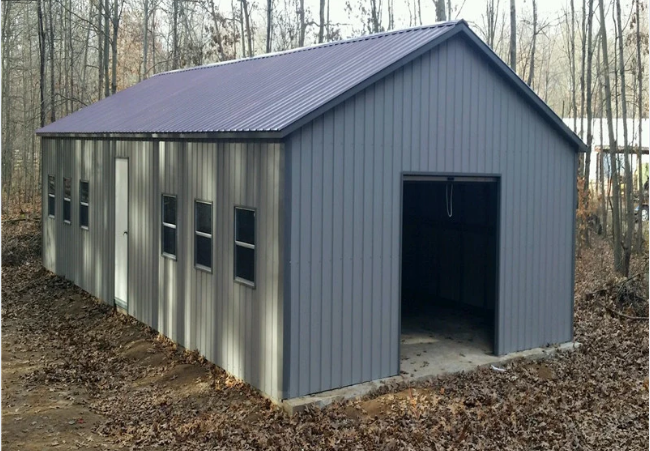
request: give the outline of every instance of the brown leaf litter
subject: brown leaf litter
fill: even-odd
[[[2,250],[2,444],[9,449],[214,449],[339,449],[380,450],[514,449],[635,450],[648,448],[648,321],[632,321],[609,312],[607,308],[631,316],[648,316],[647,255],[633,258],[633,273],[643,274],[631,281],[623,281],[610,271],[611,248],[594,238],[594,247],[583,251],[576,264],[575,339],[583,344],[579,350],[536,363],[515,361],[502,373],[483,369],[467,374],[442,377],[430,383],[386,388],[363,400],[344,403],[290,417],[250,387],[212,365],[197,353],[184,351],[139,322],[117,313],[66,281],[44,270],[40,264],[39,221],[33,219],[4,223]]]

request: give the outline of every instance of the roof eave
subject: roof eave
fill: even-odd
[[[144,140],[142,139],[155,140],[275,140],[280,141],[282,138],[280,131],[270,130],[263,131],[243,131],[221,132],[179,132],[151,133],[114,132],[98,133],[52,133],[36,131],[36,134],[42,138],[94,139]]]

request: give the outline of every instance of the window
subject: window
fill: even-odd
[[[162,252],[164,256],[170,257],[175,259],[177,252],[177,200],[176,196],[168,195],[162,195]]]
[[[55,176],[48,175],[48,213],[49,217],[54,218],[55,216]]]
[[[89,181],[79,181],[79,191],[80,207],[79,214],[80,228],[88,230],[89,228]]]
[[[63,179],[64,196],[63,197],[63,219],[65,224],[71,224],[71,178],[65,177]]]
[[[251,209],[236,207],[235,210],[235,279],[253,285],[255,284],[255,211]]]
[[[197,268],[211,270],[212,268],[212,204],[204,201],[195,201],[195,264]]]

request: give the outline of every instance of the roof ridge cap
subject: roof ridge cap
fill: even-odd
[[[224,61],[214,63],[162,72],[156,74],[149,78],[196,70],[209,69],[222,66],[275,57],[289,54],[309,51],[323,48],[355,43],[400,34],[416,31],[436,28],[453,27],[462,24],[468,25],[464,18],[460,20],[437,22],[431,24],[391,30],[372,34],[353,37],[342,40],[323,43],[275,52],[267,53],[250,57]]]

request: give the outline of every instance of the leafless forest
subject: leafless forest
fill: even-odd
[[[268,53],[393,29],[465,17],[470,7],[478,20],[468,20],[472,28],[562,117],[573,117],[573,129],[596,151],[581,156],[578,183],[580,203],[578,207],[579,246],[589,246],[590,233],[606,234],[613,244],[614,269],[627,276],[631,253],[647,249],[647,228],[634,211],[648,201],[643,187],[648,173],[641,163],[643,150],[647,153],[648,143],[642,141],[640,118],[648,118],[648,78],[643,69],[648,67],[648,0],[559,0],[557,10],[550,14],[541,0],[430,0],[352,0],[341,1],[321,0],[312,5],[303,0],[104,0],[2,0],[2,211],[39,203],[39,143],[34,130],[159,72]],[[596,123],[612,144],[601,150],[593,139]],[[621,134],[615,124],[619,117],[624,125]],[[590,176],[596,166],[596,179]]]

